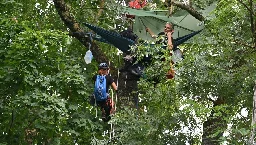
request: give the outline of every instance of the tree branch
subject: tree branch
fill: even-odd
[[[248,10],[250,18],[251,28],[252,33],[253,37],[252,36],[253,40],[253,44],[255,48],[256,46],[256,35],[255,28],[256,30],[255,25],[256,25],[255,22],[256,24],[254,17],[255,16],[256,16],[253,9],[253,4],[252,0],[248,0],[249,6],[248,6],[240,0],[236,0],[240,3]]]
[[[243,5],[252,15],[256,15],[256,14],[253,14],[255,13],[251,10],[253,9],[251,9],[244,3],[240,0],[236,0]]]
[[[171,4],[187,11],[188,12],[194,17],[200,21],[204,21],[205,20],[204,16],[203,16],[197,11],[192,7],[188,5],[186,5],[180,2],[172,0],[171,3]]]
[[[97,23],[98,21],[98,19],[101,15],[102,14],[105,2],[105,0],[101,0],[100,7],[100,8],[95,18],[95,21],[93,21]]]
[[[90,37],[86,37],[85,35],[80,35],[85,33],[82,29],[79,24],[74,18],[71,14],[70,9],[67,5],[64,0],[53,0],[55,7],[60,17],[66,26],[70,29],[72,36],[73,36],[79,40],[84,46],[88,48],[88,45],[91,44],[91,48],[90,49],[92,52],[97,62],[107,62],[109,61],[105,54],[101,51],[99,47],[92,41],[91,41]],[[110,69],[115,70],[112,65]]]
[[[246,43],[242,42],[238,40],[234,40],[234,44],[235,42],[236,44],[244,46],[250,48],[255,48],[255,46],[250,45]]]

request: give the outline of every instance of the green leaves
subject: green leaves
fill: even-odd
[[[166,80],[165,74],[170,68],[170,61],[161,61],[161,59],[172,60],[167,51],[163,51],[161,55],[157,55],[161,49],[161,45],[154,48],[143,45],[139,45],[133,50],[139,60],[148,55],[152,55],[152,64],[145,71],[145,77],[139,81],[139,104],[137,109],[132,109],[127,107],[123,110],[119,109],[110,122],[114,124],[115,134],[114,140],[110,143],[117,144],[185,144],[188,140],[189,144],[200,144],[203,133],[211,133],[209,137],[217,137],[224,132],[228,131],[229,135],[218,138],[223,141],[227,141],[233,145],[247,140],[250,128],[250,116],[241,118],[236,117],[240,109],[244,107],[252,110],[251,101],[253,81],[255,78],[255,60],[256,56],[254,48],[250,47],[252,43],[252,37],[249,19],[247,11],[239,2],[229,0],[220,1],[216,10],[214,19],[209,19],[202,40],[194,44],[189,44],[182,46],[185,50],[185,60],[175,65],[176,77],[171,80]],[[47,1],[41,2],[32,0],[22,4],[12,1],[1,1],[0,34],[0,115],[0,128],[1,132],[0,139],[2,144],[28,144],[28,140],[32,138],[34,144],[71,144],[75,142],[79,144],[106,143],[110,139],[108,134],[103,135],[105,131],[110,130],[109,124],[103,124],[96,117],[95,108],[90,106],[86,101],[93,88],[91,77],[96,70],[95,64],[85,65],[83,61],[83,56],[86,51],[80,42],[69,36],[52,3]],[[87,21],[112,30],[115,24],[122,24],[116,28],[120,32],[126,25],[121,18],[116,21],[116,16],[120,16],[122,9],[115,3],[108,1],[104,4],[103,13],[98,16],[100,9],[97,8],[101,1],[86,2],[82,1],[68,1],[71,6],[74,17],[80,22]],[[116,49],[108,45],[97,43],[114,63],[113,65],[120,65],[116,53]],[[202,1],[198,0],[192,2],[199,7],[204,7],[209,1]],[[224,100],[219,104],[215,105],[218,98]],[[217,126],[212,133],[211,130],[213,125]],[[206,126],[207,121],[213,124]],[[198,134],[193,133],[199,130]],[[204,136],[204,139],[210,139]]]
[[[39,31],[32,29],[29,22],[24,22],[20,25],[4,19],[1,26],[2,27],[0,44],[1,46],[0,59],[2,67],[0,69],[1,77],[0,85],[1,83],[0,93],[2,97],[0,100],[1,104],[0,110],[1,116],[1,123],[0,130],[5,131],[11,130],[6,134],[0,134],[1,141],[9,137],[17,136],[21,138],[27,135],[24,130],[34,130],[38,133],[33,138],[39,142],[42,139],[48,140],[54,135],[59,135],[66,131],[76,127],[67,125],[67,120],[80,119],[85,119],[85,121],[77,123],[78,127],[86,127],[86,131],[91,129],[86,122],[91,115],[73,116],[74,112],[79,112],[83,110],[84,113],[89,113],[89,109],[86,108],[88,104],[82,99],[88,95],[87,87],[92,87],[84,83],[92,78],[86,77],[83,72],[82,65],[83,63],[82,54],[78,55],[77,52],[73,52],[72,42],[67,43],[67,40],[72,41],[67,34],[62,32],[53,30],[43,30]],[[14,110],[13,117],[14,126],[9,126],[10,114]],[[14,144],[18,143],[23,144],[27,141],[22,139],[15,142],[11,140],[10,144]],[[55,138],[49,142],[59,143],[61,139]],[[70,134],[81,135],[75,131]],[[67,140],[73,142],[73,139]]]

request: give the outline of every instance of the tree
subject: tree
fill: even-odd
[[[95,113],[90,110],[89,105],[86,100],[92,87],[90,75],[94,70],[88,67],[85,73],[84,69],[83,54],[83,49],[78,41],[72,39],[65,31],[64,25],[59,25],[60,21],[53,21],[58,14],[54,14],[54,6],[47,2],[43,3],[38,3],[34,0],[27,3],[10,2],[6,2],[1,2],[1,17],[0,21],[1,25],[1,38],[0,43],[1,47],[0,56],[1,67],[0,72],[1,75],[0,80],[0,104],[1,122],[0,129],[2,132],[0,136],[1,144],[60,144],[60,142],[72,143],[75,141],[84,144],[90,144],[93,133],[95,137],[102,134],[96,130],[102,126],[97,122],[93,122]],[[79,137],[77,136],[83,136],[83,139]],[[86,133],[91,132],[91,134]]]
[[[205,96],[215,96],[215,99],[210,99],[213,103],[213,110],[204,125],[203,144],[217,144],[222,138],[223,134],[227,127],[225,124],[229,123],[233,124],[231,133],[234,138],[226,139],[231,143],[246,142],[246,138],[242,141],[237,138],[242,138],[248,134],[249,125],[247,121],[244,120],[240,122],[235,119],[235,114],[244,107],[251,110],[251,100],[254,76],[253,64],[255,53],[253,53],[255,48],[254,43],[254,27],[255,19],[250,18],[250,15],[255,15],[250,10],[246,8],[252,1],[245,3],[238,1],[221,1],[216,9],[215,14],[216,18],[212,20],[208,23],[209,30],[211,31],[209,37],[214,37],[215,50],[211,45],[198,49],[198,53],[192,52],[195,60],[194,63],[190,64],[194,72],[189,71],[181,77],[188,77],[189,73],[193,73],[193,78],[189,79],[184,87],[189,87],[193,93],[193,96],[200,96],[206,100],[210,98]],[[245,129],[247,127],[247,131],[240,131]],[[197,61],[199,65],[195,65]],[[236,110],[234,112],[229,110]]]
[[[177,74],[175,80],[166,80],[164,76],[168,68],[168,62],[159,61],[159,57],[170,59],[167,53],[163,56],[155,55],[153,64],[146,69],[145,73],[149,79],[160,75],[159,83],[155,86],[149,81],[145,79],[136,80],[131,74],[127,74],[130,80],[126,80],[126,73],[121,73],[119,77],[119,87],[122,96],[131,98],[138,94],[141,100],[138,110],[127,107],[123,110],[119,109],[111,121],[115,127],[115,140],[111,140],[106,136],[101,135],[106,126],[94,119],[94,112],[85,99],[92,90],[91,76],[96,70],[97,66],[96,62],[111,61],[111,73],[117,78],[116,68],[120,65],[117,59],[116,49],[104,44],[92,41],[85,35],[87,30],[81,26],[83,21],[94,23],[100,20],[97,25],[111,30],[116,22],[115,17],[122,10],[113,1],[95,1],[91,2],[67,0],[53,0],[54,4],[49,1],[45,2],[30,1],[25,3],[8,1],[1,3],[0,61],[2,66],[0,70],[0,106],[1,120],[0,130],[5,130],[0,136],[1,144],[54,144],[69,143],[88,144],[108,142],[115,144],[183,144],[187,142],[191,144],[218,144],[225,141],[231,144],[237,144],[248,141],[248,137],[250,130],[250,119],[236,114],[243,108],[252,111],[252,98],[255,75],[255,13],[253,9],[254,1],[243,2],[238,0],[219,1],[213,19],[204,18],[191,7],[183,4],[178,1],[172,1],[172,5],[187,10],[199,19],[205,21],[206,27],[204,34],[197,43],[185,45],[186,51],[186,59],[176,66]],[[90,43],[95,60],[91,65],[84,65],[83,56],[89,47]],[[191,3],[203,7],[205,1],[197,0]],[[125,80],[127,83],[129,87],[124,87]],[[202,132],[194,133],[195,130],[202,130]],[[139,89],[137,89],[137,80]],[[228,131],[229,135],[225,135]]]

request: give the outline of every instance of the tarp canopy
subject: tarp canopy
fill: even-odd
[[[176,12],[170,17],[167,10],[154,10],[148,11],[141,9],[136,9],[125,7],[124,13],[135,18],[135,22],[133,25],[133,31],[140,39],[149,40],[153,40],[149,33],[146,32],[146,27],[148,27],[153,33],[157,34],[164,31],[164,27],[167,22],[171,22],[174,26],[174,31],[173,35],[174,41],[174,48],[181,44],[185,42],[189,42],[188,40],[198,34],[204,28],[204,24],[195,18],[186,11],[184,10],[180,10]],[[96,33],[102,37],[93,37],[97,40],[103,42],[112,44],[120,50],[124,52],[128,52],[130,48],[129,46],[135,44],[134,40],[132,40],[126,37],[123,37],[120,33],[106,30],[102,28],[86,23],[83,24],[92,30]],[[200,13],[205,17],[216,7],[216,3],[213,3],[204,10]]]
[[[158,10],[148,11],[129,8],[127,7],[125,10],[125,14],[129,15],[130,18],[134,18],[135,22],[133,25],[133,30],[132,32],[136,34],[140,39],[148,40],[152,40],[150,34],[146,33],[146,28],[149,28],[153,33],[157,34],[164,31],[164,27],[167,22],[171,22],[174,27],[174,34],[172,35],[174,39],[174,46],[173,51],[174,51],[174,55],[177,59],[173,60],[174,62],[178,60],[178,58],[182,58],[182,52],[178,49],[174,50],[177,46],[185,42],[199,33],[204,28],[204,24],[202,23],[187,12],[185,10],[181,10],[175,13],[170,17],[168,15],[169,12],[167,11]],[[136,44],[135,40],[131,40],[131,38],[125,37],[119,32],[109,31],[99,27],[92,25],[88,23],[82,23],[87,27],[95,32],[98,35],[90,36],[94,39],[101,42],[108,43],[113,45],[125,53],[129,54],[130,46]],[[141,60],[138,64],[131,68],[131,72],[137,76],[141,76],[142,72],[140,68],[144,68],[142,62],[146,63],[151,61],[151,55]],[[203,16],[207,16],[216,6],[216,3],[208,7],[204,11],[200,11]]]
[[[133,32],[140,38],[146,40],[152,40],[150,34],[146,32],[145,27],[148,27],[151,31],[157,35],[159,32],[163,32],[166,22],[171,22],[174,26],[174,32],[173,37],[174,39],[180,37],[184,36],[196,31],[200,30],[204,28],[204,24],[195,18],[185,10],[180,10],[169,16],[169,11],[167,10],[151,10],[147,11],[142,9],[132,9],[134,8],[125,7],[124,12],[126,14],[131,15],[135,15],[135,22],[133,25]],[[207,7],[203,10],[199,11],[203,16],[207,16],[216,6],[216,3],[214,3]]]

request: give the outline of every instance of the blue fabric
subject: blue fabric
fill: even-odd
[[[135,43],[134,41],[121,36],[119,33],[109,31],[102,28],[97,27],[87,23],[82,23],[90,29],[92,30],[103,38],[103,39],[100,40],[105,41],[106,41],[111,44],[118,48],[120,50],[125,53],[127,53],[130,48],[129,49],[129,45],[134,45]]]
[[[134,43],[136,42],[132,40],[124,37],[119,34],[119,33],[106,30],[102,28],[97,27],[87,23],[82,23],[90,29],[94,31],[96,33],[102,37],[94,36],[93,35],[93,39],[94,39],[101,42],[108,43],[113,45],[123,52],[126,53],[128,52],[130,48],[129,46],[136,44]],[[174,48],[178,48],[176,47],[182,44],[194,36],[202,31],[203,30],[198,30],[200,31],[196,31],[184,36],[174,39]]]
[[[95,83],[94,94],[97,101],[102,101],[107,99],[107,94],[106,83],[106,79],[105,75],[101,76],[102,75],[97,75],[97,77]]]
[[[174,39],[174,45],[173,43],[174,47],[180,46],[178,45],[182,44],[194,36],[202,31],[203,30],[198,30],[200,31],[196,31],[184,36]]]

